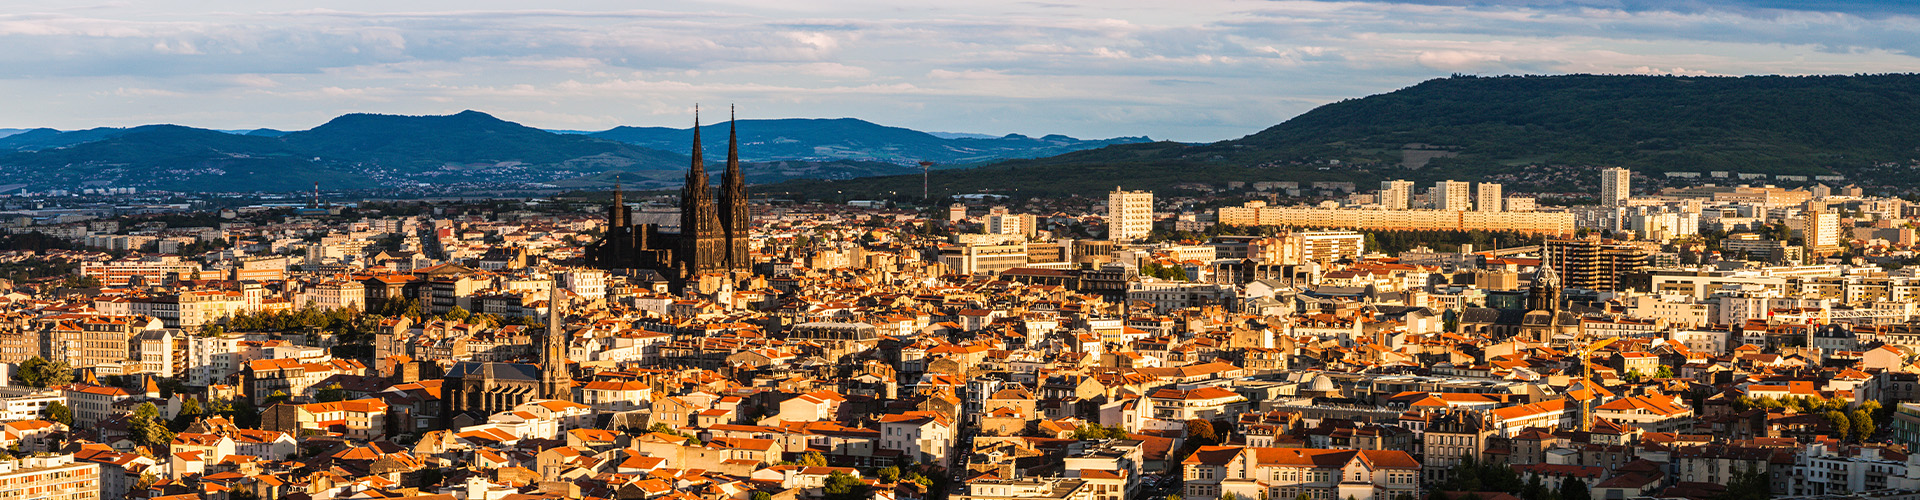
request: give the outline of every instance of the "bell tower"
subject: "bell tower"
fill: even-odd
[[[540,395],[541,399],[572,401],[572,378],[568,364],[568,344],[563,316],[566,302],[559,287],[555,275],[556,282],[550,286],[549,303],[549,314],[546,333],[542,338]]]

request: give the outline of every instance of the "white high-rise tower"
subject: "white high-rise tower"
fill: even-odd
[[[1631,172],[1627,169],[1615,167],[1602,170],[1600,182],[1600,202],[1602,206],[1611,207],[1625,206],[1630,194],[1630,180]]]

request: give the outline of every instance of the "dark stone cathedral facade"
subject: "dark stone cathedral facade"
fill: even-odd
[[[521,404],[542,400],[572,401],[574,396],[572,388],[573,378],[568,356],[569,342],[564,317],[568,303],[556,285],[549,290],[548,320],[536,363],[476,362],[469,361],[455,364],[443,378],[442,418],[456,427],[485,422],[488,415],[511,410]]]
[[[750,214],[744,180],[739,164],[737,132],[730,118],[728,156],[716,199],[704,168],[698,114],[696,109],[691,163],[680,200],[680,229],[678,233],[663,232],[654,224],[635,224],[620,192],[616,189],[614,201],[608,212],[608,226],[602,239],[588,246],[585,253],[590,264],[603,269],[654,270],[678,288],[706,273],[726,274],[749,270],[748,246]]]

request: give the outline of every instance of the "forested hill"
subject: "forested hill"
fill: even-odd
[[[1037,159],[1008,161],[973,170],[935,173],[935,191],[961,193],[1018,186],[1032,194],[1097,193],[1117,185],[1149,187],[1181,182],[1346,180],[1361,183],[1396,177],[1418,181],[1487,179],[1538,184],[1520,189],[1582,189],[1570,179],[1518,179],[1513,175],[1527,165],[1624,166],[1641,173],[1729,171],[1778,175],[1847,175],[1849,182],[1920,185],[1910,165],[1920,153],[1920,74],[1792,77],[1776,76],[1728,77],[1617,76],[1579,75],[1506,77],[1455,77],[1432,80],[1389,93],[1330,103],[1243,138],[1202,145],[1166,143],[1119,145]],[[832,190],[917,191],[918,177],[832,182]],[[822,183],[795,182],[785,188],[809,193]]]

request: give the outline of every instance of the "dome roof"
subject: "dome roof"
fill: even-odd
[[[1309,383],[1309,390],[1314,391],[1337,391],[1336,386],[1330,378],[1323,374],[1321,375],[1316,375],[1314,379]]]

